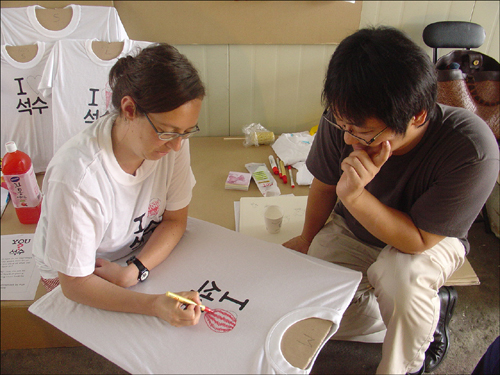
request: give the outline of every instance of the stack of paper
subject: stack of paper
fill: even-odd
[[[445,285],[450,286],[459,286],[478,285],[481,283],[477,275],[473,269],[468,259],[466,257],[464,263],[458,270],[456,270],[446,282]]]
[[[225,189],[242,190],[246,191],[248,190],[251,179],[251,174],[249,173],[236,172],[231,171],[229,174],[225,184]]]

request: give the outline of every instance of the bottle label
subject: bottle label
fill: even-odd
[[[3,175],[8,188],[13,203],[15,208],[37,207],[41,201],[41,193],[37,183],[35,174],[32,165],[28,171],[28,172],[18,175]]]

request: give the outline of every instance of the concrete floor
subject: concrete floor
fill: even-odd
[[[488,347],[499,334],[499,279],[499,269],[500,241],[492,234],[487,234],[482,223],[475,223],[470,231],[471,253],[467,256],[482,284],[478,286],[456,287],[458,294],[458,302],[450,326],[451,346],[447,356],[433,374],[470,374]],[[1,352],[1,374],[127,374],[127,372],[85,347],[70,348],[11,350]],[[381,344],[370,344],[330,341],[324,347],[317,359],[311,372],[313,374],[374,374],[381,355]]]

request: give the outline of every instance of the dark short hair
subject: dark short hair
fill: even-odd
[[[149,113],[159,113],[171,111],[188,102],[205,96],[205,89],[197,71],[187,58],[174,47],[165,43],[157,43],[144,48],[135,56],[130,55],[119,59],[111,69],[109,75],[109,82],[112,92],[112,104],[116,109],[120,109],[121,99],[125,96],[131,96],[140,110]]]
[[[335,50],[330,61],[324,84],[322,100],[326,108],[332,110],[334,116],[343,118],[354,124],[363,125],[368,118],[377,118],[398,134],[405,134],[409,120],[422,110],[428,110],[430,117],[434,111],[437,93],[437,78],[434,66],[426,52],[401,31],[391,27],[382,26],[362,29],[344,39]]]

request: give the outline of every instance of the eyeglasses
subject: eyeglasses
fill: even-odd
[[[368,146],[372,144],[387,128],[387,126],[381,131],[368,141],[353,134],[352,132],[345,129],[336,123],[331,121],[327,119],[325,115],[322,115],[323,119],[331,125],[335,127],[343,132],[347,132],[351,136],[363,142],[364,144]]]
[[[190,137],[194,134],[200,131],[200,130],[197,124],[194,128],[195,129],[185,133],[167,132],[159,132],[154,125],[148,116],[145,112],[143,112],[148,121],[154,130],[157,134],[159,139],[163,141],[171,141],[179,137],[183,139],[189,138]]]

